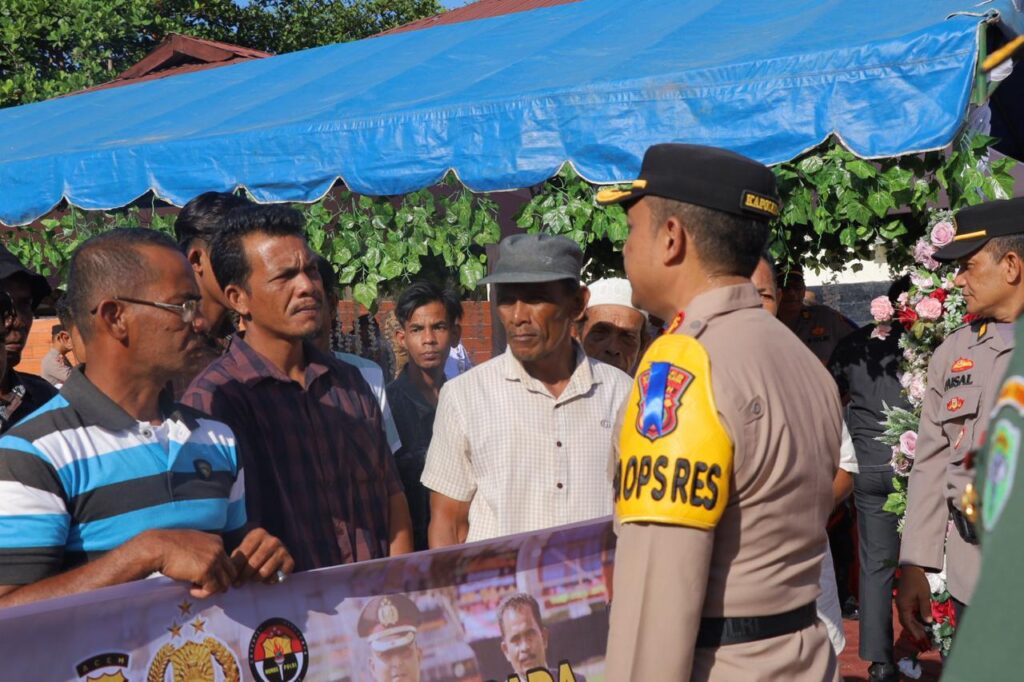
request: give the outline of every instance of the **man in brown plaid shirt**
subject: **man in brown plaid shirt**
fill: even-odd
[[[307,339],[319,329],[324,293],[314,256],[305,239],[301,214],[287,207],[254,205],[231,212],[224,230],[213,238],[210,260],[229,305],[238,312],[246,330],[244,338],[234,339],[228,352],[196,377],[182,401],[230,425],[237,436],[245,468],[248,520],[282,539],[294,557],[298,571],[404,553],[412,550],[411,521],[403,489],[383,431],[380,407],[357,369],[319,352]]]

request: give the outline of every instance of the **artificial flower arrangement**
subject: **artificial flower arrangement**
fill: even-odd
[[[913,252],[916,263],[909,271],[911,285],[909,291],[900,295],[895,306],[886,295],[874,299],[871,304],[871,312],[876,324],[871,337],[885,339],[892,331],[894,325],[899,324],[906,330],[898,342],[903,353],[899,379],[912,409],[886,407],[885,433],[878,439],[891,446],[895,493],[890,495],[883,509],[899,515],[898,529],[902,532],[906,507],[908,477],[913,466],[922,405],[926,390],[928,364],[933,352],[949,334],[970,321],[962,294],[954,282],[956,267],[937,262],[933,256],[938,248],[951,242],[955,234],[951,211],[933,211],[928,237],[919,240],[914,246]],[[944,566],[942,572],[928,575],[932,594],[932,640],[943,655],[948,654],[956,624],[950,595],[946,588],[946,576]]]

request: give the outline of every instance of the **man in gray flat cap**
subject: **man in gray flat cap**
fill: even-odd
[[[589,358],[571,336],[572,326],[586,308],[589,292],[580,283],[582,252],[572,240],[551,235],[514,235],[500,242],[498,265],[482,282],[495,286],[492,293],[508,340],[507,352],[447,382],[441,390],[432,439],[421,481],[432,491],[429,542],[431,548],[531,531],[604,516],[612,513],[612,490],[609,469],[615,419],[631,388],[629,376],[614,367]]]

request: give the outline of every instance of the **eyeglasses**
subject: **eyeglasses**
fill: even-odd
[[[185,324],[190,324],[195,320],[198,314],[200,301],[197,299],[190,299],[181,304],[175,304],[145,300],[122,296],[114,296],[113,300],[123,302],[149,306],[177,313]],[[90,311],[94,315],[98,307]]]

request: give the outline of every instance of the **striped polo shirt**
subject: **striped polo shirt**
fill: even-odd
[[[246,521],[243,477],[236,454],[235,437],[229,427],[162,396],[161,409],[165,419],[158,427],[131,417],[76,369],[59,393],[0,438],[0,585],[29,584],[89,561],[149,529],[187,529],[223,533],[241,530]]]

